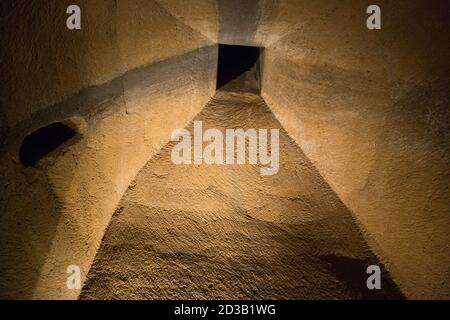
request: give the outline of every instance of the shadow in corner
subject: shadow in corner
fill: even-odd
[[[243,46],[219,44],[219,52],[217,74],[217,90],[240,92],[251,92],[259,95],[261,91],[261,78],[260,74],[261,70],[260,65],[260,56],[263,49],[259,47]]]

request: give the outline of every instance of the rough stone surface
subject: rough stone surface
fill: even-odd
[[[142,169],[122,200],[109,226],[81,296],[82,299],[297,299],[402,298],[402,294],[387,275],[383,275],[383,291],[369,291],[366,286],[366,270],[369,265],[380,263],[366,244],[351,214],[318,173],[295,143],[283,129],[260,97],[249,93],[220,92],[194,120],[203,122],[204,129],[217,128],[224,133],[227,128],[280,128],[281,169],[278,175],[263,178],[257,165],[209,165],[197,166],[172,164],[171,153],[174,143],[169,143]]]
[[[218,15],[218,5],[216,0],[202,0],[190,1],[186,0],[182,1],[178,0],[155,0],[180,21],[189,26],[203,35],[210,40],[216,43],[218,39],[219,26]]]
[[[307,192],[320,202],[319,194],[330,201],[336,218],[351,230],[347,236],[330,223],[297,221],[310,212],[295,196],[288,210],[302,209],[300,215],[282,215],[286,198],[246,191],[261,179],[252,175],[255,168],[237,169],[236,177],[249,177],[248,186],[243,178],[236,183],[229,177],[235,169],[197,169],[215,173],[229,189],[219,195],[201,185],[202,196],[217,201],[223,195],[227,201],[216,205],[224,214],[206,230],[196,230],[182,209],[180,215],[181,235],[190,241],[198,235],[229,244],[227,257],[221,257],[212,249],[198,256],[226,263],[228,274],[209,261],[199,265],[226,276],[238,274],[235,262],[240,261],[246,274],[255,271],[256,280],[262,280],[269,260],[275,267],[273,292],[259,287],[249,293],[251,278],[239,279],[240,288],[223,286],[225,296],[301,296],[298,287],[318,288],[335,280],[338,285],[329,293],[334,297],[362,297],[360,288],[355,289],[348,274],[336,274],[342,265],[355,266],[374,260],[373,250],[407,298],[450,298],[449,268],[450,264],[449,151],[450,18],[448,0],[378,0],[382,11],[382,31],[367,31],[366,24],[368,2],[356,0],[251,0],[245,1],[185,0],[76,1],[82,8],[82,31],[67,31],[65,10],[72,0],[4,0],[0,2],[0,165],[0,298],[34,298],[77,299],[79,292],[65,289],[66,266],[79,263],[85,279],[111,217],[135,175],[167,143],[173,128],[187,125],[214,94],[217,57],[216,41],[265,47],[262,63],[262,96],[287,133],[297,144],[287,142],[286,147],[302,161],[287,165],[296,175],[279,183],[291,193],[304,195],[297,177],[308,180],[315,189]],[[36,168],[24,168],[17,159],[21,141],[33,131],[52,122],[69,120],[78,123],[79,136],[41,161]],[[289,264],[299,262],[292,252],[320,257],[324,254],[313,235],[300,239],[301,226],[320,232],[326,244],[333,243],[331,253],[319,263],[310,260],[304,265],[317,267],[319,280],[308,285],[306,272],[296,276]],[[262,263],[253,269],[240,251],[233,257],[236,240],[213,231],[220,224],[239,239],[251,238],[241,248],[248,253],[259,243],[266,249],[274,240],[276,253],[286,247],[285,261],[276,261],[270,250],[253,254]],[[114,219],[116,227],[124,216],[134,220],[136,212],[172,217],[173,207],[159,213],[145,205],[130,204],[131,190],[123,200],[125,210]],[[162,248],[135,249],[154,258],[152,268],[166,264],[173,239],[161,241]],[[257,210],[232,189],[264,203],[271,211],[253,221]],[[196,219],[210,219],[212,211],[198,211],[193,202],[189,212],[197,213]],[[156,288],[145,282],[137,297],[156,294]],[[163,163],[153,159],[139,179]],[[96,285],[92,279],[84,294],[107,295],[100,290],[88,291]],[[162,182],[153,192],[167,192],[163,177],[149,182]],[[168,295],[164,276],[156,274],[161,281],[160,292]],[[219,291],[202,287],[204,296],[217,296]],[[172,233],[165,221],[159,221],[162,234]],[[282,287],[282,278],[291,280],[297,287]],[[311,249],[295,248],[295,242],[312,244]],[[333,238],[348,251],[336,252]],[[111,232],[102,248],[106,251],[113,236]],[[188,277],[185,284],[204,284]],[[315,204],[314,211],[324,215],[321,205]],[[103,275],[101,258],[95,271]],[[219,115],[205,109],[215,122]],[[243,216],[241,208],[251,211],[252,216]],[[355,245],[349,245],[346,236],[356,239]],[[273,191],[272,181],[261,185]],[[186,243],[174,243],[191,252]],[[148,232],[157,233],[156,227],[150,224]],[[315,297],[327,296],[320,289]],[[204,178],[214,186],[213,177]],[[179,262],[189,261],[180,254]],[[143,194],[141,199],[154,199]]]
[[[448,203],[450,183],[449,168],[450,115],[449,111],[450,57],[449,34],[448,1],[416,1],[407,3],[396,1],[383,1],[383,30],[372,33],[366,29],[364,17],[365,3],[342,1],[324,15],[300,24],[264,50],[262,95],[279,120],[362,225],[368,240],[403,291],[409,298],[450,298],[450,286],[448,274],[450,263],[450,237],[450,209]],[[277,15],[287,16],[289,12],[282,12]]]
[[[78,139],[63,146],[38,163],[36,168],[23,168],[18,159],[18,150],[20,143],[1,155],[1,185],[0,202],[1,206],[0,227],[0,271],[3,275],[0,280],[0,295],[4,298],[77,299],[79,292],[66,288],[67,267],[74,264],[80,266],[84,280],[94,258],[105,230],[123,194],[140,169],[169,139],[173,129],[184,126],[202,109],[215,90],[215,74],[217,59],[217,46],[211,46],[126,74],[121,79],[121,93],[113,92],[111,97],[86,109],[102,111],[85,114],[88,125],[86,129],[78,128],[81,135]],[[98,94],[98,89],[94,89],[89,95]],[[59,112],[50,113],[56,120]],[[86,103],[90,99],[80,99]]]
[[[160,5],[153,0],[117,1],[102,0],[96,1],[81,0],[76,3],[82,8],[82,30],[74,31],[66,29],[66,9],[73,1],[52,1],[40,0],[31,2],[24,0],[8,0],[1,3],[0,10],[2,17],[0,21],[0,32],[3,42],[9,44],[1,47],[0,79],[2,83],[0,90],[0,104],[10,127],[14,127],[18,122],[30,117],[36,112],[49,106],[65,100],[85,88],[106,83],[130,70],[161,61],[174,56],[181,55],[213,43],[198,32],[180,22]]]
[[[219,42],[223,44],[240,45],[245,45],[254,46],[256,41],[255,40],[256,34],[258,27],[260,16],[261,1],[257,0],[244,1],[236,0],[218,0],[219,20]]]

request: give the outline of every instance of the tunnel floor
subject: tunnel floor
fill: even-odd
[[[280,128],[280,169],[278,175],[261,177],[259,165],[174,165],[171,160],[171,151],[176,142],[167,144],[140,172],[125,195],[108,228],[81,294],[80,299],[397,299],[404,297],[383,268],[382,290],[369,291],[366,286],[366,270],[369,265],[376,264],[382,266],[365,241],[352,215],[317,171],[294,141],[288,136],[261,97],[253,93],[219,92],[195,119],[203,121],[204,127],[224,130],[228,128]]]

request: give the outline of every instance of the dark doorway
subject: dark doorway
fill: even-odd
[[[41,159],[64,143],[77,135],[77,132],[72,128],[62,123],[58,122],[39,129],[34,132],[25,138],[20,149],[20,159],[22,164],[28,167],[33,166]]]
[[[260,87],[260,74],[259,59],[261,51],[261,48],[257,47],[229,45],[219,44],[218,72],[217,79],[217,89],[227,89],[243,91],[251,90],[252,91],[257,90],[259,93]]]

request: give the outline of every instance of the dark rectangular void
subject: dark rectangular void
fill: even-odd
[[[72,128],[61,122],[57,122],[37,130],[25,138],[20,149],[20,159],[23,165],[28,167],[33,166],[41,159],[48,154],[56,149],[63,144],[76,136],[77,132]]]
[[[242,46],[219,44],[218,70],[217,79],[217,89],[228,91],[250,91],[260,93],[260,71],[259,60],[261,52],[261,47]]]

